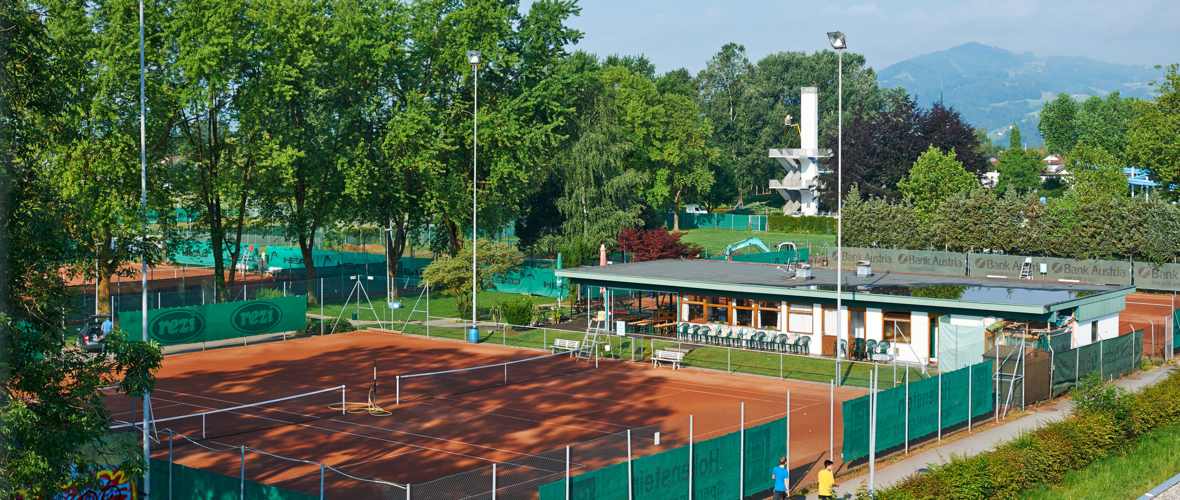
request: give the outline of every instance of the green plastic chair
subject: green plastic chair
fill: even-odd
[[[839,350],[842,354],[844,358],[848,358],[849,354],[848,355],[847,341],[840,338],[839,343]]]
[[[889,354],[889,349],[891,346],[891,342],[882,340],[878,344],[878,353],[883,354]]]
[[[869,338],[866,342],[866,350],[865,348],[866,358],[870,358],[872,354],[876,354],[877,341]]]
[[[690,339],[689,334],[689,329],[692,325],[688,323],[682,323],[678,329],[678,333],[677,338],[681,340],[686,340]]]
[[[810,350],[809,348],[810,338],[809,336],[803,336],[801,340],[802,341],[799,348],[799,354],[809,354]]]

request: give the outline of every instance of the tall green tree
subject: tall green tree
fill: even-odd
[[[977,178],[963,168],[962,163],[956,160],[955,150],[944,153],[932,144],[928,150],[919,157],[907,175],[898,185],[901,191],[914,205],[919,212],[925,214],[934,213],[942,201],[950,196],[959,192],[973,189],[979,185]]]
[[[151,391],[162,355],[158,346],[125,338],[119,333],[108,336],[109,356],[92,356],[66,344],[73,338],[63,325],[77,307],[79,296],[67,289],[65,275],[78,273],[77,264],[93,262],[92,249],[74,239],[75,233],[94,231],[92,209],[68,192],[79,190],[55,175],[61,170],[83,170],[75,159],[62,152],[77,151],[79,138],[88,130],[78,122],[93,119],[90,106],[103,110],[110,103],[93,80],[110,76],[89,66],[102,51],[93,51],[94,26],[110,27],[116,20],[101,20],[71,4],[10,2],[0,6],[0,29],[4,30],[0,50],[0,350],[0,495],[11,497],[14,489],[25,489],[27,498],[53,498],[63,484],[96,485],[95,473],[114,464],[136,479],[145,467],[134,440],[110,447],[102,444],[112,422],[102,387],[114,386],[127,395],[140,396]],[[104,15],[126,19],[134,11],[129,4]],[[142,213],[130,213],[131,224],[142,222]],[[112,129],[111,120],[95,120]],[[98,58],[115,67],[121,62]],[[96,94],[98,102],[85,101]],[[94,169],[92,175],[110,172]]]
[[[458,313],[461,318],[470,318],[465,314],[470,314],[472,299],[472,243],[467,242],[457,255],[436,260],[424,269],[422,279],[429,282],[433,288],[442,290],[453,295]],[[475,279],[478,290],[494,289],[494,277],[502,276],[519,268],[521,260],[516,251],[511,245],[486,239],[476,241],[478,268]]]
[[[1079,142],[1067,158],[1067,169],[1071,174],[1069,194],[1084,202],[1106,202],[1113,198],[1125,195],[1128,185],[1128,177],[1123,174],[1121,164],[1116,157],[1098,146],[1094,146],[1084,142]]]
[[[1076,123],[1078,112],[1078,104],[1069,94],[1060,93],[1051,101],[1043,106],[1040,112],[1038,128],[1044,140],[1045,146],[1049,153],[1064,154],[1069,154],[1078,140]]]
[[[767,182],[764,166],[769,163],[766,152],[758,147],[759,127],[763,125],[762,116],[765,112],[765,101],[757,98],[755,87],[757,80],[754,74],[756,67],[746,58],[744,46],[729,42],[711,58],[696,78],[700,110],[708,119],[713,129],[709,143],[718,150],[720,164],[732,172],[731,179],[736,182],[739,202],[757,186]]]
[[[1180,64],[1175,63],[1167,66],[1163,79],[1151,82],[1157,88],[1155,101],[1141,101],[1135,104],[1138,114],[1128,130],[1127,160],[1133,165],[1148,171],[1153,180],[1167,186],[1180,184]]]

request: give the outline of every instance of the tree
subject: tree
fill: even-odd
[[[1009,140],[1009,149],[1024,149],[1022,142],[1021,132],[1017,124],[1014,122],[1010,131]]]
[[[1085,202],[1106,202],[1115,197],[1122,196],[1127,192],[1128,178],[1124,175],[1117,159],[1099,146],[1093,146],[1084,142],[1079,142],[1067,158],[1068,169],[1071,173],[1069,194]]]
[[[999,173],[999,178],[995,188],[1001,195],[1010,189],[1023,193],[1030,192],[1040,186],[1040,174],[1043,169],[1043,163],[1035,156],[1036,152],[1023,149],[1017,147],[1008,149],[1002,153],[996,169]],[[1015,136],[1019,141],[1018,131]]]
[[[744,46],[732,43],[723,46],[698,75],[696,80],[698,89],[697,101],[701,111],[708,119],[713,129],[710,144],[721,152],[719,161],[734,173],[730,176],[735,181],[739,200],[743,199],[757,184],[766,182],[763,172],[767,163],[766,152],[756,146],[759,136],[757,129],[761,123],[763,101],[754,98],[754,66],[746,59]]]
[[[889,98],[886,109],[879,111],[861,107],[853,110],[844,131],[843,175],[846,188],[856,183],[861,193],[866,195],[894,199],[902,197],[898,183],[904,178],[920,156],[932,146],[943,151],[956,151],[956,158],[971,175],[978,177],[988,170],[988,164],[980,149],[980,139],[973,128],[962,120],[961,114],[936,102],[929,110],[920,110],[915,99],[906,94]],[[834,178],[825,182],[828,188],[820,197],[829,206],[834,206]],[[836,142],[834,134],[826,139],[830,145]]]
[[[1078,140],[1076,126],[1078,110],[1077,102],[1067,93],[1059,93],[1054,100],[1047,103],[1042,107],[1039,118],[1038,129],[1043,137],[1046,149],[1051,153],[1062,154],[1069,154]]]
[[[145,465],[133,441],[112,447],[100,446],[111,422],[102,387],[113,386],[132,397],[151,391],[162,355],[158,346],[124,338],[120,331],[107,337],[110,357],[92,356],[66,344],[72,338],[63,326],[80,301],[66,286],[62,271],[93,258],[90,249],[73,238],[91,217],[87,207],[64,193],[74,187],[49,174],[78,165],[62,165],[70,159],[57,154],[76,145],[78,123],[67,117],[91,106],[104,112],[105,103],[73,100],[95,94],[90,74],[79,69],[90,54],[83,41],[94,35],[89,30],[91,19],[78,10],[54,3],[35,5],[11,1],[0,6],[0,25],[4,31],[0,52],[0,306],[0,492],[9,497],[14,489],[25,488],[29,498],[50,498],[71,481],[93,487],[97,471],[110,466],[97,461],[107,457],[134,478],[140,476]],[[121,12],[134,12],[127,3]],[[129,223],[138,224],[142,219],[135,217]]]
[[[1151,82],[1157,89],[1156,99],[1152,102],[1140,101],[1135,104],[1138,115],[1129,128],[1126,155],[1130,163],[1149,172],[1152,179],[1166,186],[1180,184],[1180,64],[1172,64],[1167,67],[1164,79]]]
[[[430,284],[431,288],[443,290],[454,295],[456,308],[463,319],[471,307],[472,273],[471,245],[469,241],[456,256],[436,260],[424,269],[422,279]],[[475,242],[478,246],[477,253],[478,264],[476,278],[479,290],[485,290],[494,287],[494,278],[519,269],[521,261],[512,245],[485,239]]]
[[[905,178],[897,185],[906,198],[912,201],[918,211],[924,214],[930,214],[936,211],[941,201],[956,193],[974,188],[979,185],[977,178],[963,168],[962,164],[956,160],[955,150],[945,154],[932,144],[928,150],[919,157]]]
[[[618,237],[619,245],[612,249],[629,253],[631,262],[639,262],[657,260],[689,258],[696,258],[703,251],[698,245],[680,242],[685,233],[677,232],[670,233],[664,228],[659,228],[648,230],[633,228],[623,230]]]

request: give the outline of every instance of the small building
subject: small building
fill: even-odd
[[[1040,176],[1041,181],[1043,182],[1051,178],[1062,180],[1072,174],[1065,169],[1065,158],[1058,154],[1051,154],[1042,159],[1045,166]]]
[[[840,340],[859,339],[890,342],[888,357],[901,362],[937,365],[944,371],[979,362],[983,352],[997,345],[1051,345],[1058,350],[1077,347],[1118,336],[1119,312],[1125,309],[1125,295],[1135,292],[1135,287],[996,278],[881,272],[860,276],[853,270],[845,271],[841,310],[837,313],[836,271],[832,269],[810,269],[811,278],[799,278],[781,266],[704,260],[666,260],[557,270],[557,276],[596,291],[602,288],[612,300],[609,310],[624,315],[617,298],[647,300],[654,316],[668,322],[667,335],[675,335],[686,323],[728,330],[738,329],[743,335],[762,333],[808,339],[808,355],[834,356],[837,348],[837,316],[841,317]]]

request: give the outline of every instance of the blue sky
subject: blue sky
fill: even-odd
[[[1002,0],[960,1],[796,2],[755,0],[740,2],[693,0],[579,0],[583,13],[568,23],[586,34],[577,48],[603,56],[610,54],[646,54],[660,73],[684,66],[695,74],[724,43],[735,42],[744,45],[752,62],[778,51],[814,51],[828,48],[825,32],[839,30],[846,32],[850,51],[866,54],[869,65],[879,70],[910,57],[943,50],[973,41],[1019,53],[1032,52],[1038,56],[1084,56],[1101,61],[1150,66],[1180,61],[1180,0],[1085,0],[1069,1]]]

